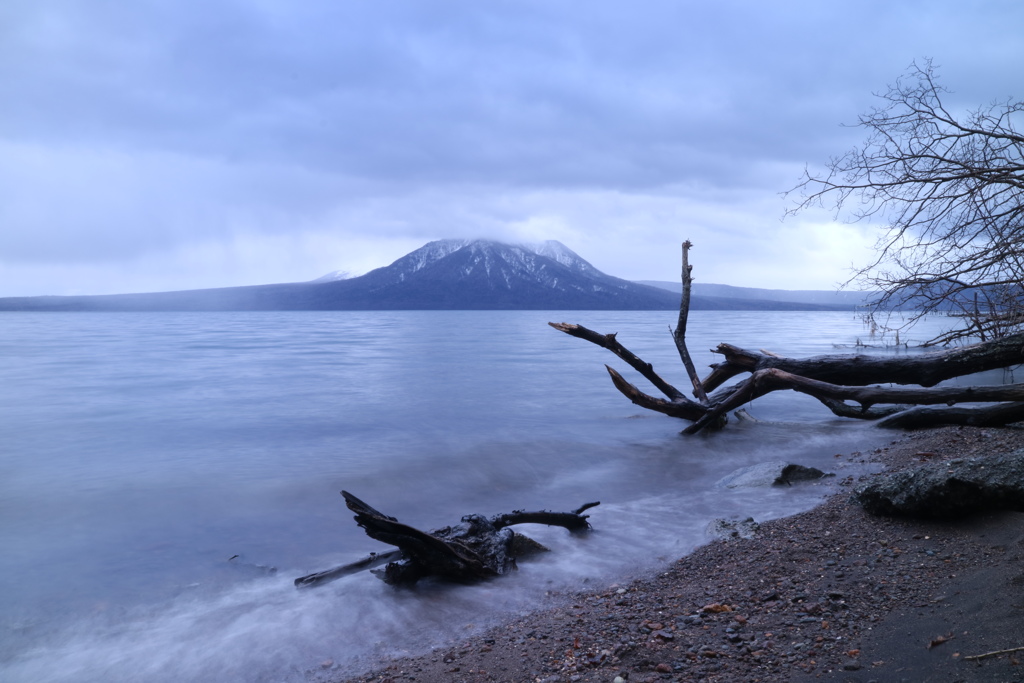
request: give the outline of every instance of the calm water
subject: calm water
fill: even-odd
[[[611,354],[548,328],[548,320],[576,322],[611,333],[681,387],[687,385],[667,329],[672,312],[334,312],[322,313],[98,314],[4,314],[0,319],[0,677],[6,681],[294,681],[329,658],[343,672],[381,654],[413,652],[557,599],[553,595],[585,585],[603,585],[681,555],[704,541],[703,529],[712,518],[752,515],[761,521],[809,507],[826,492],[820,487],[764,491],[721,490],[713,484],[732,470],[762,461],[783,458],[834,470],[836,453],[885,443],[892,436],[830,417],[814,400],[796,395],[768,397],[749,407],[758,418],[804,421],[806,425],[734,425],[719,434],[686,438],[677,433],[686,423],[639,411],[613,389],[602,364],[610,363],[642,383]],[[312,591],[296,592],[291,579],[385,548],[358,530],[337,492],[343,488],[407,523],[424,528],[444,526],[471,512],[491,514],[518,509],[569,509],[591,500],[603,501],[591,514],[597,532],[582,540],[557,529],[522,528],[556,550],[510,577],[479,586],[394,591],[365,572]],[[721,341],[797,356],[834,352],[833,346],[867,338],[865,328],[852,314],[695,312],[689,324],[690,347],[701,369],[715,359],[707,350]]]

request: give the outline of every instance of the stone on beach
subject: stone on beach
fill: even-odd
[[[1024,450],[1012,454],[981,459],[973,458],[926,464],[912,469],[878,476],[854,492],[854,499],[872,514],[948,519],[984,512],[1006,510],[1024,511]]]
[[[826,473],[816,468],[780,461],[771,461],[740,469],[724,477],[716,483],[718,487],[724,488],[786,486],[796,482],[817,480],[826,477],[834,476],[834,474]]]

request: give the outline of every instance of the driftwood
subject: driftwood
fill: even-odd
[[[957,347],[949,350],[885,356],[869,355],[827,355],[801,359],[795,359],[743,349],[730,344],[721,344],[712,351],[723,356],[724,362],[712,365],[712,371],[702,382],[706,391],[713,391],[736,375],[768,369],[778,369],[796,375],[842,385],[861,386],[880,383],[915,384],[924,387],[932,387],[944,380],[990,370],[1008,367],[1024,363],[1024,334],[1016,334],[982,343]]]
[[[411,585],[428,576],[460,582],[475,581],[502,575],[516,568],[516,558],[543,551],[543,546],[509,528],[514,525],[531,523],[562,527],[574,533],[589,531],[588,515],[582,513],[600,503],[588,503],[571,512],[515,511],[488,518],[480,515],[466,515],[460,524],[425,533],[380,512],[346,491],[342,491],[347,507],[355,513],[355,521],[371,538],[399,548],[390,552],[370,555],[358,561],[296,579],[296,587],[313,587],[362,570],[386,564],[385,568],[374,573],[390,585]]]
[[[1004,654],[1009,654],[1024,651],[1024,647],[1017,647],[1013,648],[987,652],[982,654],[963,657],[964,661],[974,661]]]
[[[305,588],[316,586],[365,570],[369,570],[401,557],[401,551],[394,550],[383,553],[371,553],[367,556],[356,561],[327,570],[308,575],[295,579],[294,583],[296,587]]]
[[[698,380],[684,342],[692,268],[688,262],[689,242],[683,244],[683,292],[678,323],[673,337],[698,401],[692,400],[658,374],[651,365],[624,347],[613,334],[603,334],[572,323],[548,323],[555,329],[610,350],[660,391],[665,398],[648,395],[629,382],[615,369],[605,366],[615,387],[636,406],[692,422],[683,432],[691,435],[707,428],[720,428],[726,424],[728,412],[756,398],[777,390],[792,390],[814,397],[837,416],[877,421],[879,427],[909,429],[947,425],[1003,426],[1024,420],[1024,383],[997,387],[935,387],[941,381],[974,373],[1024,364],[1024,332],[950,350],[888,356],[828,355],[802,359],[787,358],[767,351],[751,351],[729,344],[720,344],[711,351],[724,357],[703,380]],[[726,381],[749,372],[749,378],[730,386],[723,386]],[[869,387],[876,384],[919,385],[915,387]],[[966,403],[996,403],[984,407],[956,405]],[[920,406],[942,404],[946,407],[924,408]]]
[[[888,388],[880,387],[841,386],[796,375],[776,369],[757,370],[750,378],[739,385],[685,431],[692,434],[708,424],[719,419],[727,412],[755,398],[780,389],[790,389],[819,399],[834,412],[843,416],[870,419],[885,417],[880,426],[909,428],[913,425],[927,426],[939,422],[943,424],[975,424],[964,420],[975,419],[980,426],[991,426],[1002,418],[1002,424],[1024,420],[1024,403],[1003,404],[1001,411],[984,411],[984,418],[980,409],[963,408],[931,410],[928,419],[919,419],[913,424],[905,415],[909,408],[887,415],[869,412],[875,404],[951,405],[967,402],[1024,401],[1024,384],[997,386],[923,388],[905,387]],[[861,405],[861,414],[843,401],[851,400]]]
[[[879,421],[876,426],[886,428],[911,429],[921,429],[941,425],[961,425],[977,427],[1002,427],[1024,421],[1024,403],[1001,403],[990,406],[974,407],[933,407],[917,406],[894,414]]]

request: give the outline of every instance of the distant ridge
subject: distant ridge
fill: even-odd
[[[553,240],[534,245],[515,245],[486,240],[440,240],[429,243],[390,264],[355,278],[336,271],[310,282],[140,294],[0,298],[0,311],[181,311],[398,310],[678,310],[680,296],[663,287],[631,282],[602,273],[561,243]],[[702,295],[692,296],[691,310],[849,310],[850,306]]]
[[[871,292],[827,290],[786,290],[754,288],[695,282],[692,286],[692,294],[711,297],[753,300],[766,300],[784,302],[843,306],[847,308],[866,305],[872,296]],[[665,289],[681,294],[682,286],[680,282],[655,281],[644,280],[637,283]]]

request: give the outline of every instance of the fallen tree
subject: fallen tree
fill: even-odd
[[[691,399],[657,373],[652,366],[620,344],[615,333],[603,334],[577,324],[550,322],[553,328],[611,351],[663,393],[663,398],[644,393],[612,367],[605,365],[615,387],[636,405],[693,423],[683,431],[690,435],[709,427],[720,428],[726,423],[727,413],[754,399],[778,390],[793,390],[816,398],[837,416],[876,421],[879,426],[890,428],[918,428],[952,424],[998,426],[1024,421],[1024,383],[1000,386],[954,387],[936,386],[942,381],[989,370],[1012,367],[1024,363],[1024,333],[1011,334],[972,345],[911,355],[882,357],[851,354],[818,356],[804,359],[788,358],[764,351],[751,351],[724,343],[711,351],[724,357],[703,380],[698,379],[686,350],[685,335],[691,278],[688,251],[692,244],[687,241],[682,245],[683,289],[678,324],[673,337],[694,388]],[[749,372],[748,378],[730,386],[723,386],[728,380]],[[870,387],[874,384],[919,385],[915,387]],[[960,405],[981,403],[996,404],[988,406]],[[923,405],[943,407],[923,409]]]
[[[725,357],[703,381],[697,378],[684,343],[690,290],[689,241],[683,244],[683,293],[674,340],[693,387],[693,401],[657,374],[652,366],[628,351],[612,334],[602,334],[571,323],[550,323],[557,329],[610,350],[653,384],[665,398],[645,394],[609,366],[612,383],[629,399],[642,407],[693,422],[687,433],[724,425],[725,413],[754,398],[776,390],[794,390],[815,397],[837,416],[876,420],[880,426],[910,428],[952,424],[998,426],[1024,420],[1019,384],[994,392],[987,388],[935,389],[943,380],[1024,364],[1024,135],[1016,129],[1024,109],[1024,101],[1008,98],[960,115],[942,102],[948,91],[939,83],[930,61],[917,65],[880,95],[881,105],[860,117],[857,124],[868,133],[865,142],[832,159],[821,173],[808,170],[793,192],[798,200],[788,215],[818,206],[831,208],[835,218],[883,225],[874,260],[856,272],[853,281],[876,293],[871,314],[899,309],[907,312],[911,324],[932,311],[955,313],[960,324],[925,343],[931,345],[980,341],[941,352],[893,357],[850,355],[795,359],[721,343],[713,352]],[[919,385],[915,390],[858,389],[875,384]],[[749,377],[732,386],[723,386],[732,378],[749,373]]]
[[[355,513],[355,521],[371,538],[398,548],[386,553],[375,553],[351,563],[298,578],[293,582],[300,588],[311,587],[387,563],[384,569],[374,573],[390,585],[411,585],[428,576],[460,582],[475,581],[499,576],[516,569],[516,558],[546,551],[542,545],[508,527],[528,523],[562,527],[576,534],[589,530],[588,515],[582,514],[600,503],[588,503],[571,512],[534,511],[528,512],[519,510],[487,518],[480,515],[464,515],[460,524],[428,532],[421,531],[375,509],[348,492],[342,491],[347,507]]]

